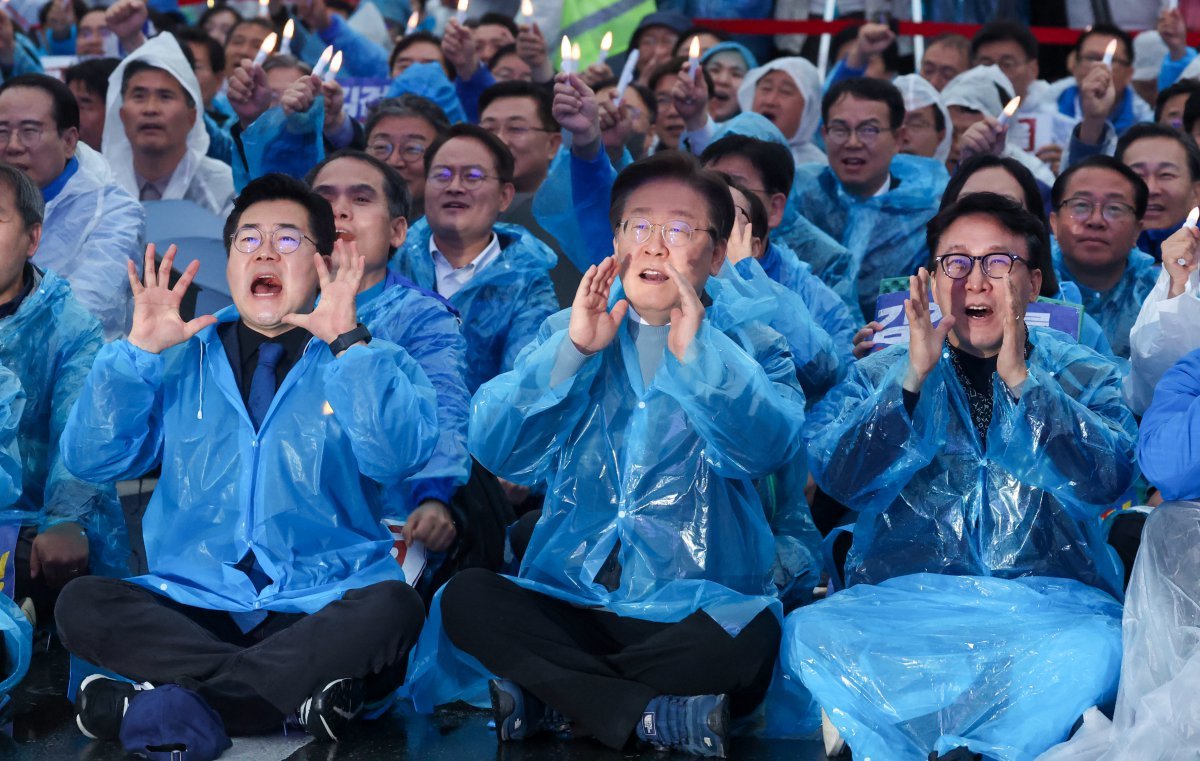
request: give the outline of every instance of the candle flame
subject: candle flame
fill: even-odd
[[[207,6],[210,10],[214,8],[215,4],[214,0],[207,0]]]
[[[333,56],[328,71],[328,79],[332,80],[340,70],[343,60],[343,56],[342,51],[338,50]]]
[[[458,0],[457,11],[461,13],[465,13],[468,9],[468,0]]]
[[[294,20],[289,18],[283,29],[283,38],[285,42],[291,40],[294,35]]]
[[[613,40],[613,32],[607,31],[601,41],[600,47],[605,53],[610,52]]]
[[[1016,96],[1004,107],[1004,112],[1008,117],[1012,117],[1017,111],[1019,107],[1021,99],[1020,96]]]
[[[560,47],[560,53],[561,57],[564,62],[570,60],[572,56],[572,46],[568,36],[563,35]]]
[[[693,38],[689,47],[689,59],[698,59],[700,55],[700,40],[698,36]]]
[[[531,0],[522,0],[520,8],[521,14],[527,18],[532,18],[533,14],[533,8]]]
[[[333,55],[334,49],[332,45],[326,47],[317,62],[316,69],[324,70],[328,66]]]
[[[1118,40],[1114,37],[1106,47],[1103,62],[1107,65],[1111,65],[1117,49]]]
[[[278,40],[278,36],[275,32],[271,32],[264,40],[260,48],[260,52],[267,56],[274,51]]]
[[[581,60],[581,45],[577,42],[572,44],[571,57],[574,62],[577,63]]]
[[[419,22],[419,16],[418,12],[414,11],[410,16],[406,25],[406,30],[410,33],[415,30]]]
[[[1192,227],[1196,227],[1199,220],[1200,222],[1200,207],[1194,207],[1189,214],[1186,221],[1186,225]]]

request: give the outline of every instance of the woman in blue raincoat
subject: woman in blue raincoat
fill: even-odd
[[[947,208],[929,227],[936,274],[911,278],[910,341],[858,361],[847,379],[813,410],[807,436],[811,469],[820,488],[860,512],[844,574],[850,588],[788,617],[782,658],[785,670],[804,681],[857,755],[919,760],[961,746],[1003,761],[1031,758],[1063,738],[1084,709],[1113,696],[1119,664],[1121,572],[1115,553],[1105,542],[1100,516],[1135,477],[1133,417],[1121,401],[1120,372],[1113,362],[1053,331],[1023,328],[1024,305],[1036,297],[1048,248],[1046,227],[1016,202],[992,193],[976,193]],[[936,329],[929,324],[929,280],[944,317]]]

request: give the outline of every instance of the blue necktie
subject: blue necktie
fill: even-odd
[[[279,343],[265,342],[260,345],[258,352],[258,363],[251,380],[250,390],[247,402],[247,410],[256,430],[259,429],[276,391],[276,369],[284,353],[283,347]]]

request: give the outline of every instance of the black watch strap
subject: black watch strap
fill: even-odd
[[[344,351],[354,345],[360,342],[369,343],[371,339],[371,335],[366,326],[362,323],[358,323],[354,329],[338,336],[334,341],[329,344],[329,348],[331,352],[335,357],[339,355]]]

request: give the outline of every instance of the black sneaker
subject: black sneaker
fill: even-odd
[[[300,726],[317,740],[323,742],[336,742],[343,737],[346,730],[363,709],[364,703],[364,694],[361,680],[350,678],[343,678],[329,683],[315,691],[311,697],[305,700],[297,710],[296,717]]]
[[[130,702],[139,691],[152,689],[152,685],[146,684],[137,685],[107,677],[100,674],[94,674],[85,678],[78,689],[75,704],[77,726],[84,735],[95,740],[115,740],[119,737],[122,721]]]
[[[569,739],[571,735],[571,722],[566,716],[544,704],[534,695],[511,680],[503,679],[489,680],[489,691],[497,737],[503,742],[524,740],[546,731],[560,739]]]

